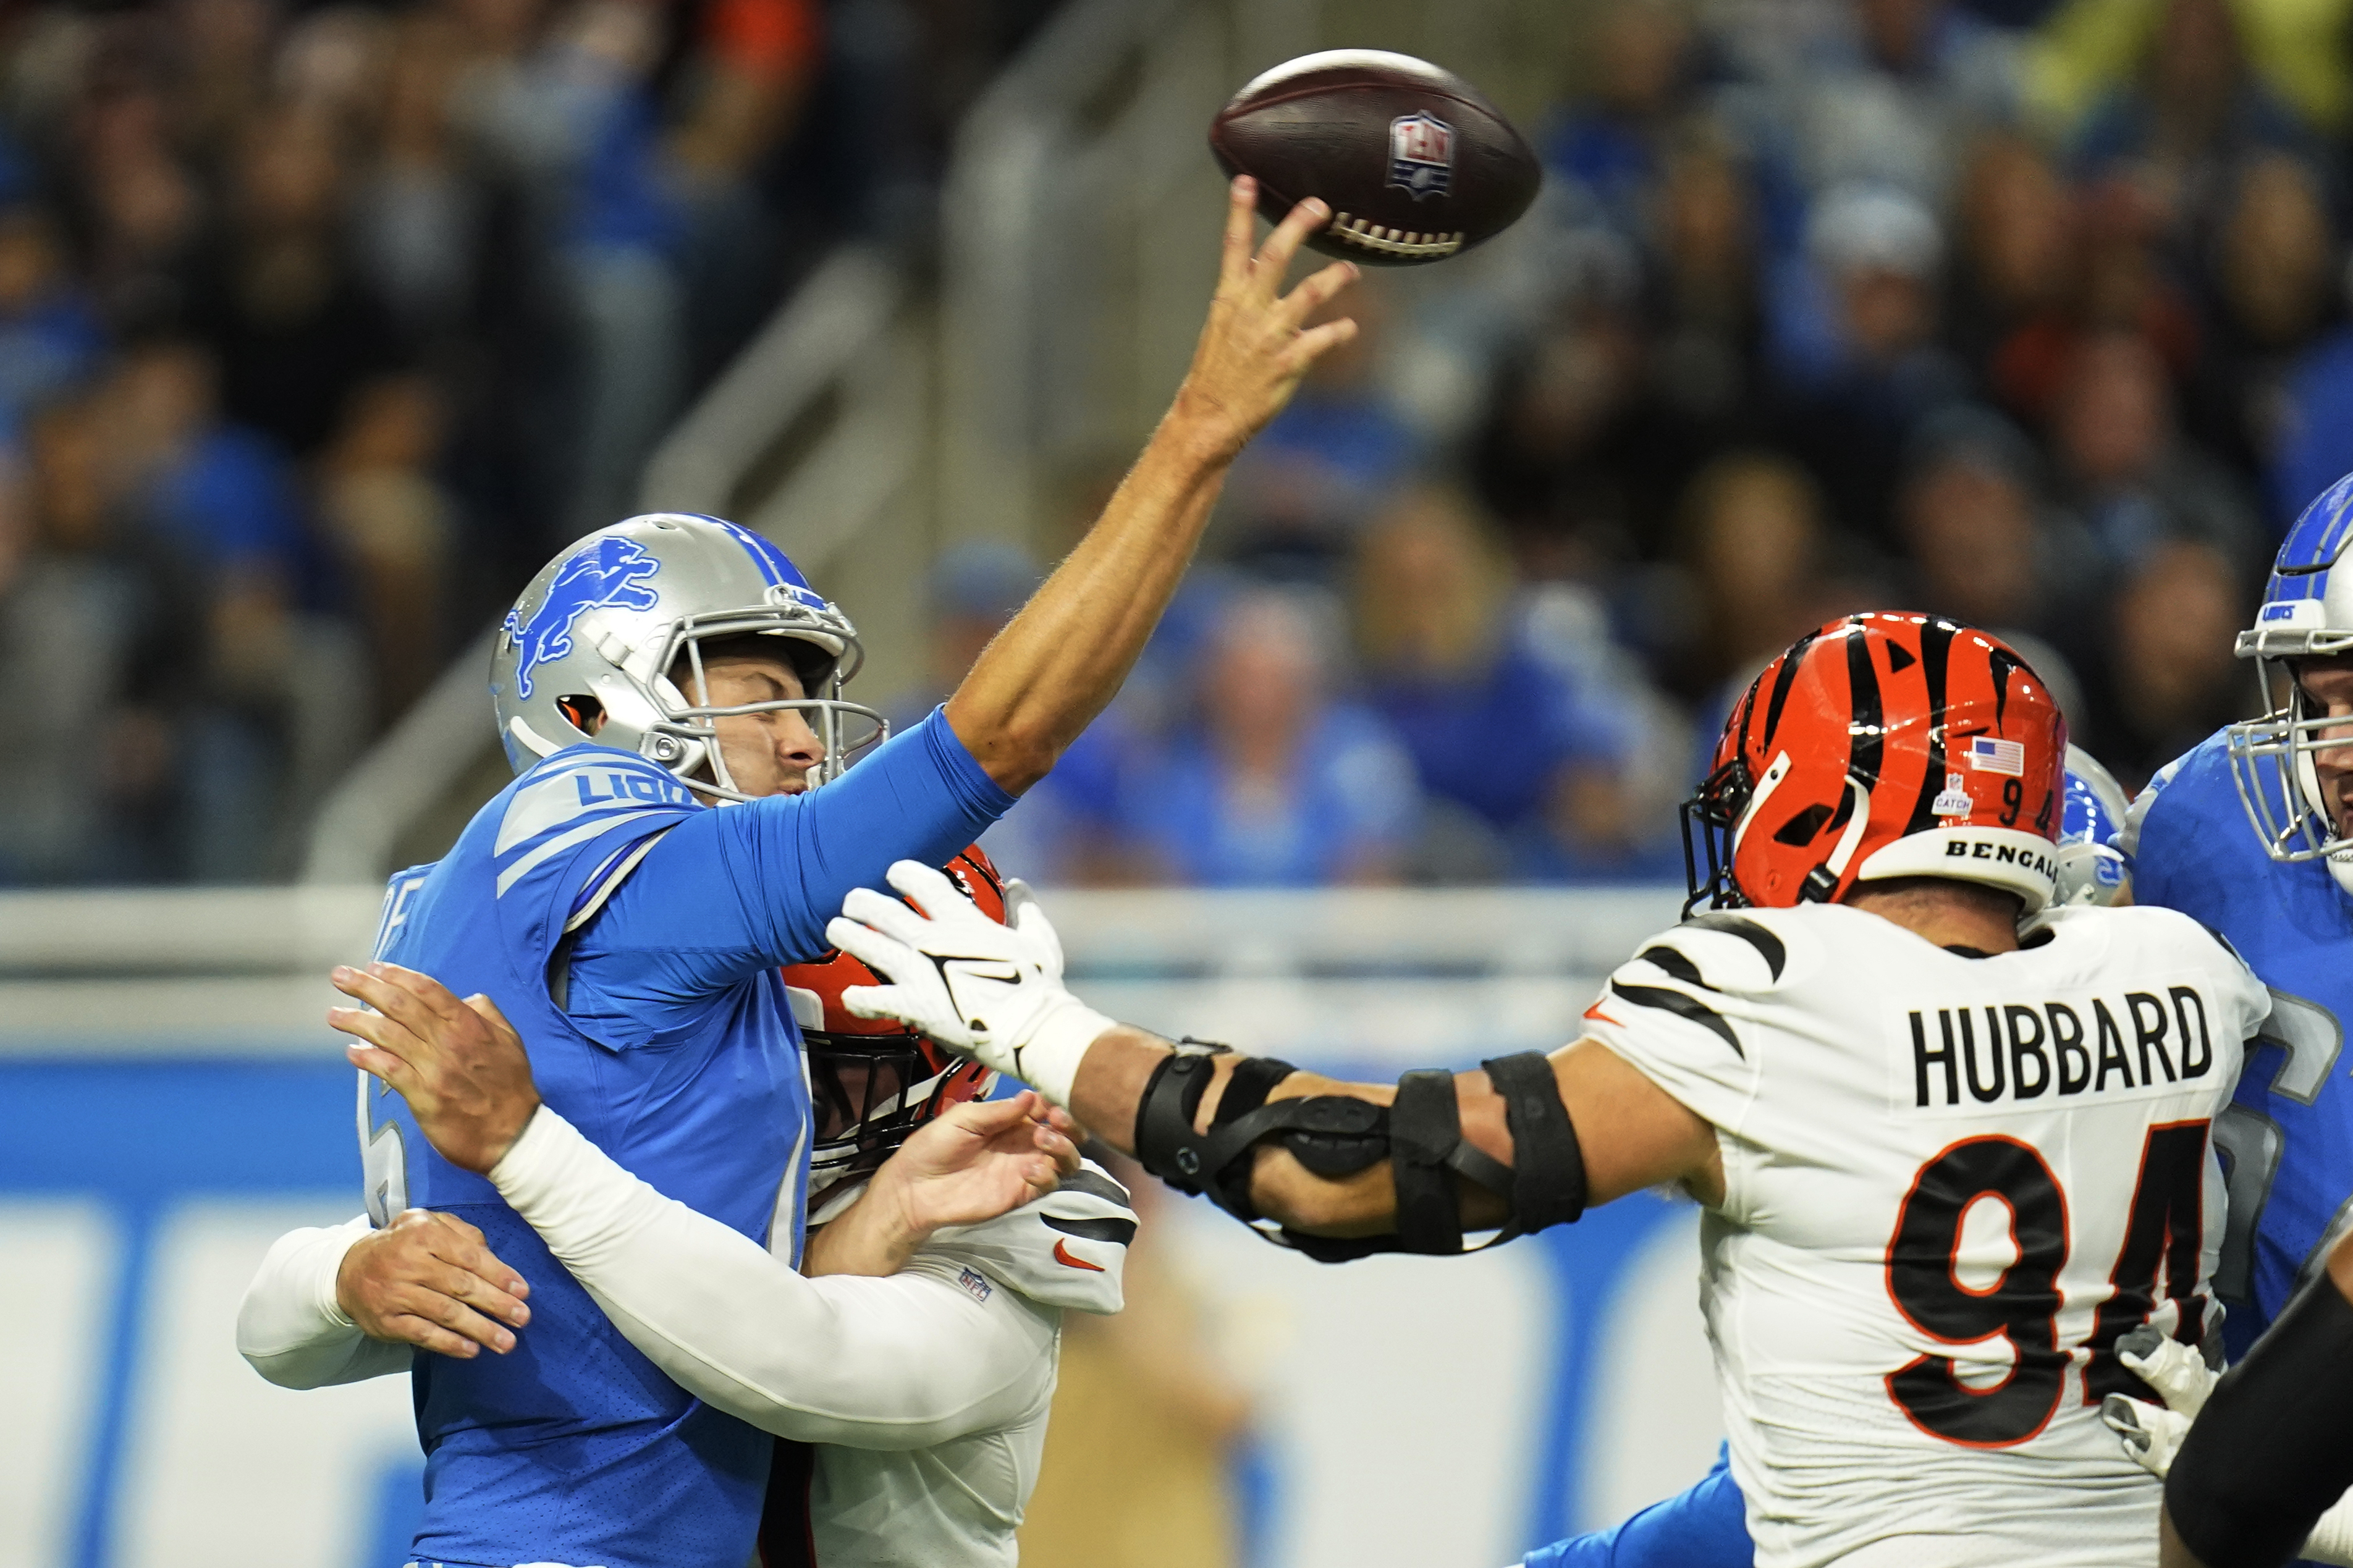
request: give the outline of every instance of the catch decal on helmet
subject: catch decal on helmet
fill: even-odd
[[[491,687],[502,743],[517,773],[565,747],[590,742],[645,755],[706,796],[742,801],[716,741],[715,719],[783,710],[803,712],[825,750],[814,782],[837,776],[852,754],[881,740],[888,727],[873,710],[842,700],[841,690],[863,659],[850,620],[815,591],[782,551],[760,535],[723,520],[691,514],[655,513],[627,520],[587,536],[543,568],[506,616],[493,658]],[[769,638],[801,680],[801,697],[720,707],[702,703],[704,645],[737,638]]]
[[[840,1005],[841,992],[849,987],[885,983],[854,956],[836,951],[815,962],[784,968],[782,978],[820,1015],[817,1022],[803,1019],[802,1034],[817,1123],[809,1181],[813,1214],[818,1194],[847,1178],[869,1175],[922,1124],[955,1105],[986,1098],[997,1082],[997,1073],[945,1050],[897,1020],[860,1018]],[[1004,879],[976,844],[959,853],[943,868],[962,892],[993,920],[1005,920]]]
[[[1992,636],[1936,616],[1875,613],[1845,617],[1808,635],[1767,667],[1732,710],[1708,778],[1684,809],[1689,905],[1781,907],[1841,899],[1856,882],[1925,875],[1976,882],[2016,894],[2031,913],[2052,898],[2066,747],[2064,721],[2048,690],[2025,660]]]

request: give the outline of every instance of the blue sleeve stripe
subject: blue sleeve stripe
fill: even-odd
[[[540,842],[501,872],[496,886],[496,894],[502,897],[515,883],[533,868],[561,852],[585,843],[615,827],[650,817],[674,818],[675,812],[649,810],[603,816]]]

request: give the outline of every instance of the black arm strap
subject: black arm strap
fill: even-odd
[[[1507,1204],[1507,1223],[1488,1247],[1581,1215],[1586,1183],[1580,1152],[1547,1059],[1531,1052],[1483,1063],[1504,1100],[1517,1168],[1504,1166],[1462,1138],[1454,1077],[1442,1069],[1409,1072],[1400,1079],[1395,1103],[1388,1108],[1345,1095],[1268,1100],[1268,1093],[1297,1069],[1274,1058],[1240,1058],[1206,1134],[1194,1131],[1202,1095],[1213,1075],[1219,1047],[1177,1051],[1159,1064],[1147,1083],[1136,1117],[1136,1153],[1147,1171],[1189,1194],[1203,1193],[1248,1225],[1259,1220],[1248,1196],[1253,1149],[1268,1137],[1281,1137],[1300,1163],[1316,1176],[1337,1180],[1389,1157],[1396,1190],[1397,1231],[1371,1237],[1338,1239],[1261,1228],[1261,1234],[1324,1261],[1342,1261],[1389,1250],[1454,1256],[1463,1251],[1458,1174],[1488,1189]]]
[[[1514,1152],[1510,1194],[1511,1224],[1497,1241],[1580,1219],[1587,1202],[1587,1176],[1577,1135],[1560,1098],[1557,1079],[1549,1058],[1532,1050],[1482,1063],[1503,1100]]]

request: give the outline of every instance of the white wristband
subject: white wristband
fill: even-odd
[[[1068,994],[1039,1020],[1027,1042],[1013,1050],[1013,1074],[1057,1106],[1068,1109],[1077,1069],[1089,1047],[1104,1033],[1118,1026],[1117,1021],[1091,1008]]]

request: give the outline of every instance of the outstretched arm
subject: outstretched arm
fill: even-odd
[[[1086,1008],[1062,984],[1060,941],[1025,885],[1008,883],[1008,923],[987,920],[938,871],[904,860],[892,868],[890,883],[912,903],[860,889],[828,929],[831,941],[892,980],[890,985],[849,990],[843,1002],[860,1015],[897,1016],[951,1047],[1029,1083],[1113,1144],[1155,1166],[1155,1150],[1143,1148],[1138,1118],[1178,1049],[1167,1041]],[[1715,1128],[1599,1039],[1584,1038],[1548,1058],[1549,1081],[1574,1136],[1565,1142],[1580,1166],[1584,1204],[1607,1202],[1641,1187],[1681,1182],[1704,1203],[1722,1200],[1723,1174]],[[1355,1238],[1399,1229],[1395,1163],[1370,1159],[1352,1172],[1310,1170],[1287,1139],[1259,1142],[1250,1157],[1247,1196],[1252,1212],[1307,1235]],[[1208,1135],[1219,1125],[1228,1095],[1249,1063],[1251,1101],[1334,1098],[1392,1106],[1400,1089],[1264,1067],[1237,1053],[1191,1064],[1206,1084],[1191,1109],[1191,1132]],[[1451,1084],[1460,1138],[1508,1183],[1521,1158],[1514,1128],[1514,1111],[1533,1127],[1542,1122],[1482,1070],[1454,1075]],[[1463,1229],[1504,1224],[1507,1207],[1493,1187],[1464,1172],[1455,1182]]]
[[[1681,1183],[1704,1203],[1721,1199],[1722,1176],[1715,1130],[1598,1040],[1584,1039],[1553,1052],[1549,1060],[1564,1109],[1576,1130],[1586,1176],[1587,1205],[1599,1205],[1644,1188]],[[1348,1237],[1384,1234],[1397,1226],[1393,1166],[1386,1160],[1336,1180],[1314,1174],[1280,1142],[1268,1142],[1256,1149],[1249,1193],[1258,1213],[1302,1233]],[[1134,1152],[1136,1112],[1146,1083],[1175,1046],[1134,1026],[1120,1026],[1093,1042],[1075,1073],[1071,1106],[1077,1118],[1124,1152]],[[1506,1167],[1516,1162],[1504,1100],[1483,1069],[1454,1075],[1462,1138]],[[1298,1071],[1269,1091],[1269,1101],[1330,1095],[1388,1105],[1396,1100],[1396,1086],[1351,1082]],[[1504,1223],[1504,1202],[1486,1186],[1458,1177],[1464,1228],[1492,1227]],[[1208,1131],[1237,1068],[1250,1058],[1236,1053],[1216,1059],[1195,1122],[1196,1132]]]
[[[1284,295],[1283,278],[1302,242],[1332,215],[1320,200],[1301,202],[1252,256],[1256,185],[1245,175],[1231,184],[1218,288],[1187,375],[1144,452],[1089,533],[980,658],[946,705],[947,721],[991,778],[1017,795],[1037,782],[1115,693],[1165,610],[1194,552],[1230,465],[1247,442],[1282,408],[1314,360],[1356,335],[1354,321],[1343,319],[1305,329],[1302,324],[1358,276],[1351,263],[1327,265]]]

